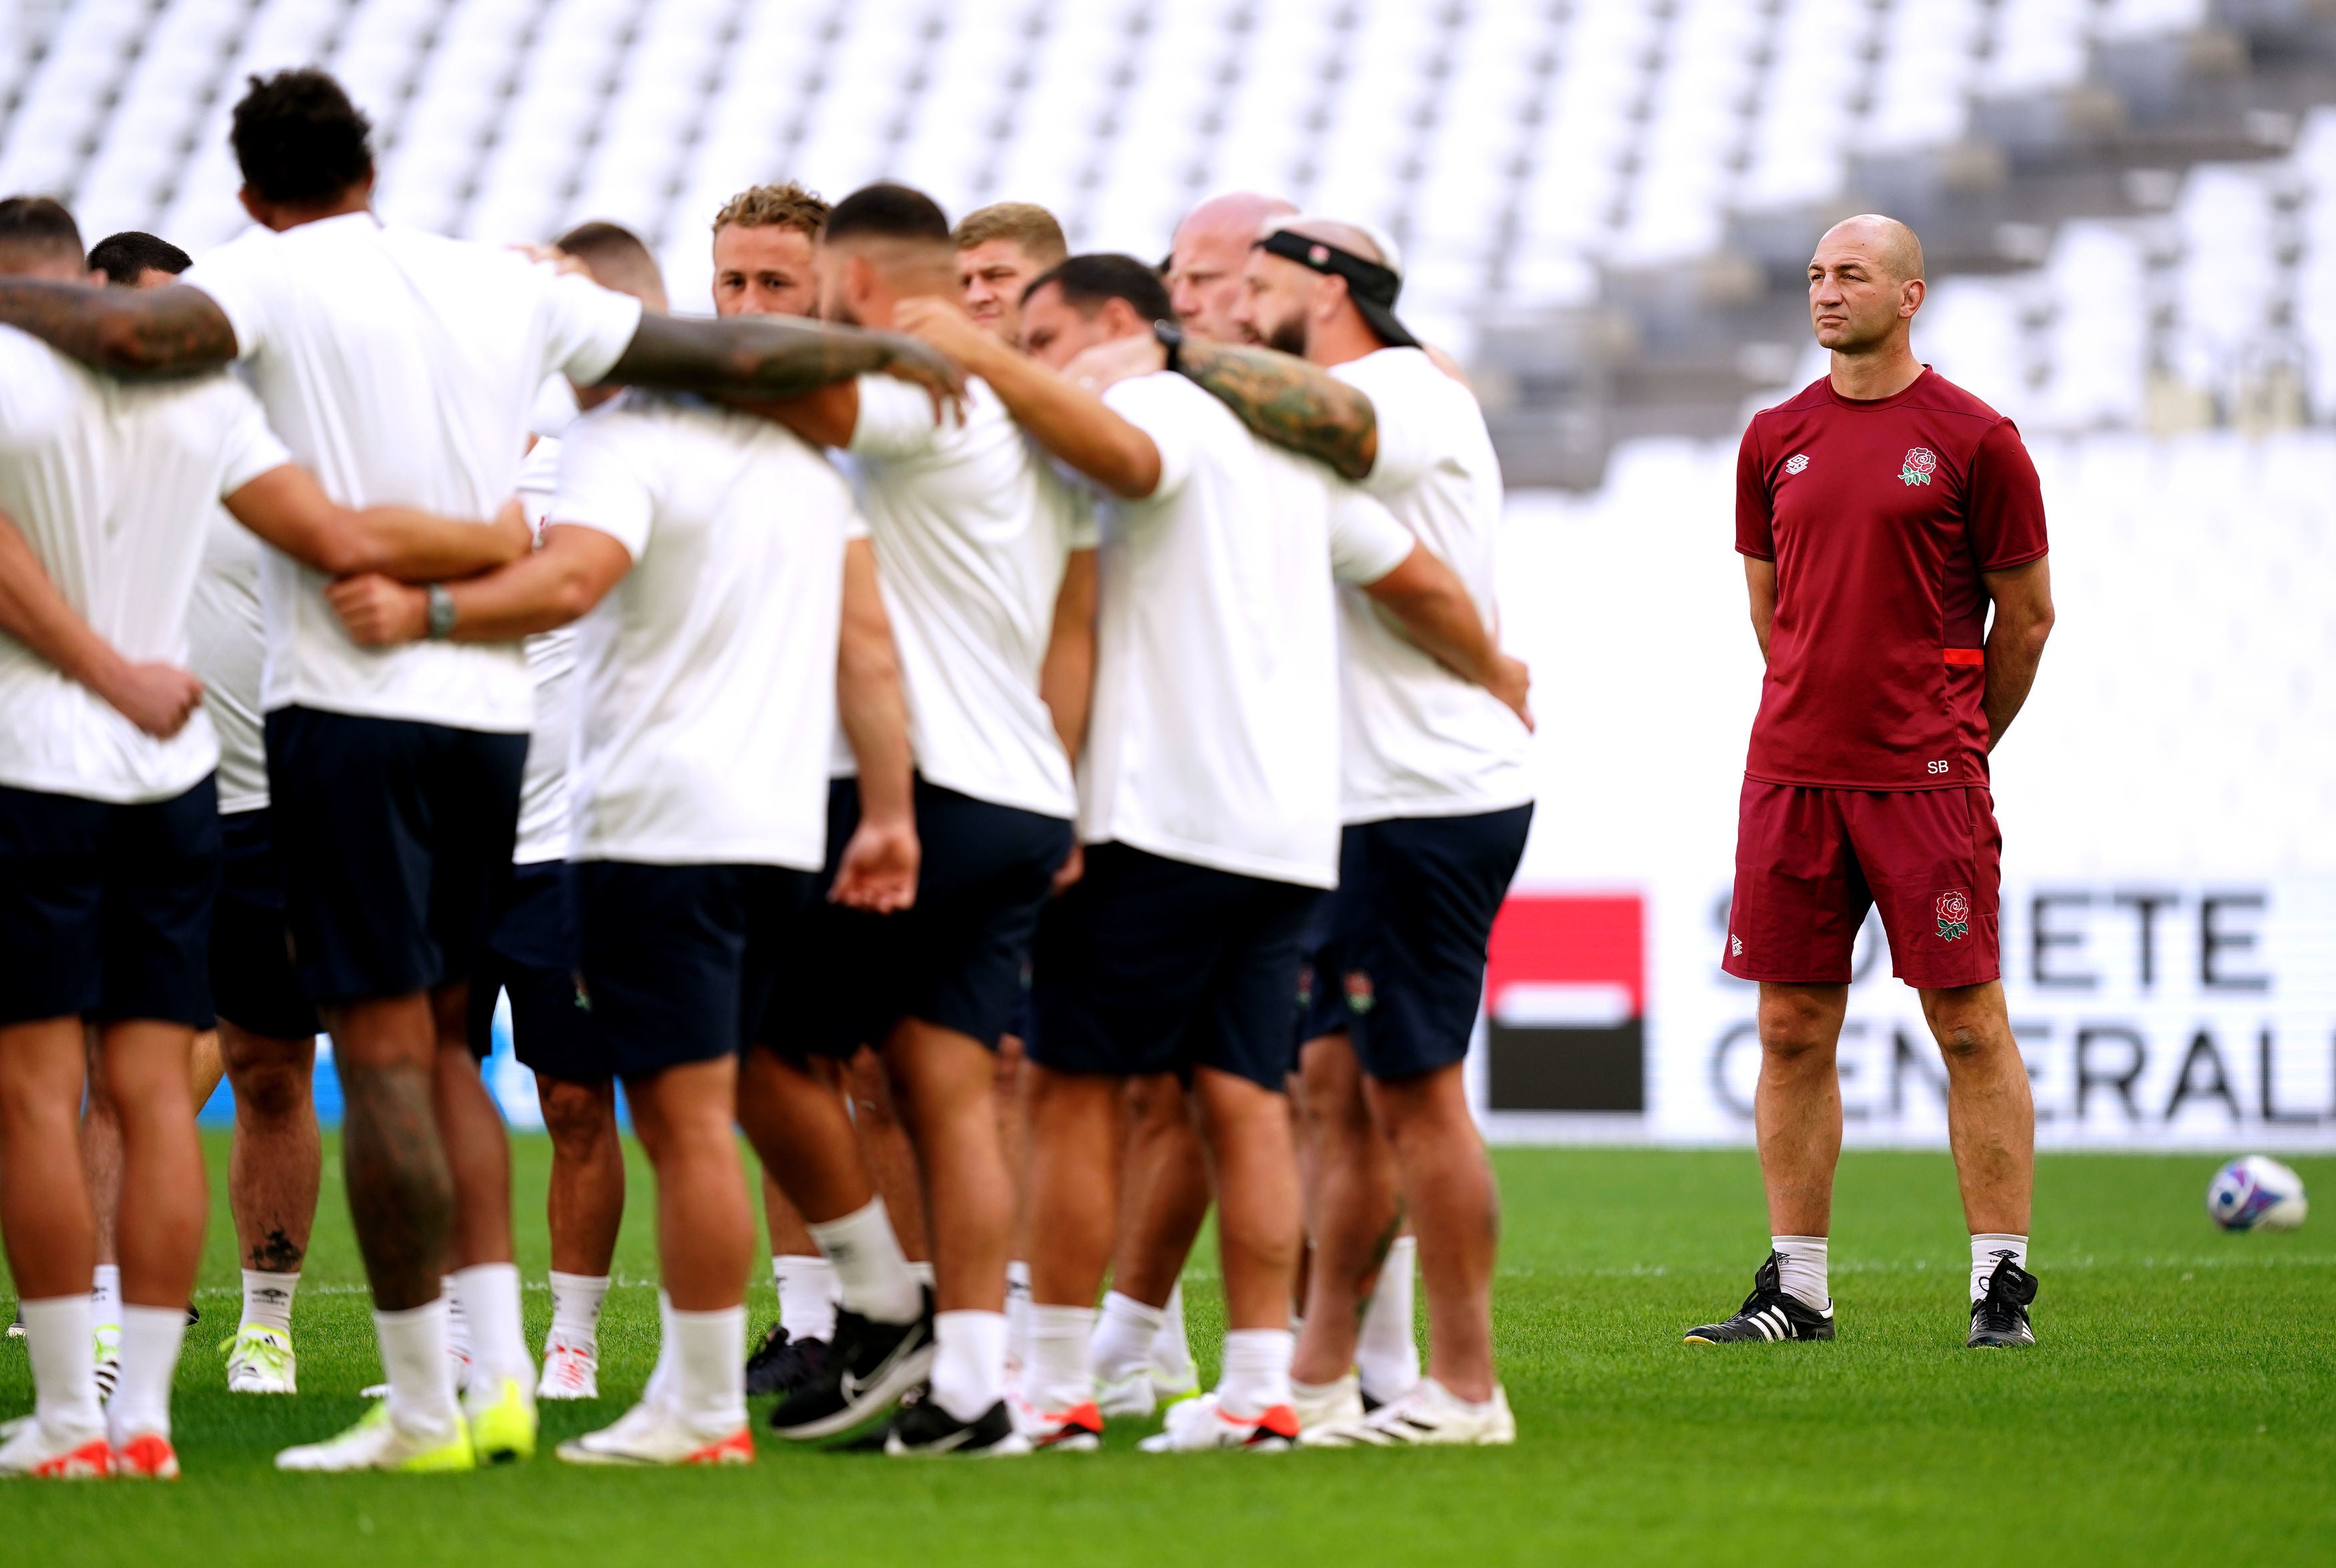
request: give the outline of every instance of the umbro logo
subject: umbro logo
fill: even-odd
[[[1803,471],[1809,466],[1810,459],[1806,453],[1796,453],[1786,460],[1784,468],[1786,474],[1797,474]]]

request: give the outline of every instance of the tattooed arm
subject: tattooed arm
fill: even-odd
[[[228,364],[237,358],[238,345],[233,327],[217,303],[198,288],[179,283],[144,291],[23,278],[0,278],[0,323],[17,327],[69,357],[123,378],[142,379],[185,375]]]
[[[610,382],[751,400],[792,398],[866,373],[883,373],[925,387],[939,409],[955,403],[964,390],[962,374],[948,359],[919,341],[898,334],[867,332],[793,318],[744,317],[715,321],[671,317],[646,313],[622,356],[604,379]]]
[[[1181,373],[1219,398],[1260,438],[1323,462],[1351,481],[1368,476],[1378,455],[1375,410],[1368,396],[1304,360],[1268,349],[1188,340],[1178,352]]]

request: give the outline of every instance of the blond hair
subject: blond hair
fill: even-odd
[[[832,204],[792,179],[783,183],[757,185],[734,196],[715,215],[712,227],[715,233],[731,225],[751,227],[775,227],[795,230],[816,239],[825,226]]]
[[[984,207],[964,217],[950,236],[955,248],[961,251],[1000,238],[1015,242],[1041,268],[1053,266],[1066,257],[1069,249],[1064,231],[1053,214],[1039,205],[1019,202],[999,202]]]

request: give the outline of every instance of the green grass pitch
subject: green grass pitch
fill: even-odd
[[[545,1452],[534,1464],[463,1477],[284,1476],[268,1467],[277,1447],[328,1435],[361,1411],[356,1391],[378,1374],[359,1270],[333,1164],[295,1321],[304,1393],[296,1399],[229,1399],[213,1344],[233,1329],[238,1296],[224,1206],[225,1141],[211,1137],[213,1224],[196,1330],[178,1382],[181,1483],[0,1486],[9,1559],[34,1564],[177,1563],[562,1564],[1349,1563],[1747,1562],[2133,1562],[2168,1554],[2228,1563],[2336,1562],[2336,1213],[2288,1235],[2222,1235],[2201,1209],[2212,1157],[2054,1156],[2042,1160],[2038,1192],[2039,1350],[1983,1355],[1960,1349],[1966,1254],[1949,1163],[1942,1154],[1851,1153],[1842,1169],[1834,1278],[1843,1337],[1835,1345],[1683,1348],[1679,1330],[1733,1309],[1765,1241],[1755,1162],[1748,1152],[1503,1150],[1506,1239],[1497,1297],[1501,1356],[1522,1432],[1514,1449],[1160,1457],[1132,1452],[1136,1431],[1114,1431],[1108,1453],[988,1464],[815,1453],[766,1438],[753,1468],[715,1473],[579,1471],[550,1458],[551,1441],[610,1419],[638,1389],[655,1356],[654,1257],[640,1166],[603,1333],[602,1402],[545,1408]],[[548,1323],[541,1205],[548,1146],[522,1137],[516,1154],[530,1336]],[[1222,1326],[1211,1259],[1200,1262],[1188,1293],[1205,1363]],[[30,1377],[21,1341],[0,1349],[0,1416],[29,1408]],[[2336,1159],[2295,1161],[2309,1185],[2336,1195]],[[749,1302],[757,1328],[774,1310],[766,1280]]]

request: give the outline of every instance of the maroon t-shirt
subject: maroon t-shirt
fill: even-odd
[[[1747,774],[1757,781],[1881,791],[1987,785],[1982,653],[1989,599],[1981,575],[2032,562],[2049,550],[2039,478],[2011,421],[1928,368],[1908,389],[1888,399],[1863,402],[1839,397],[1826,378],[1754,418],[1741,442],[1737,477],[1737,550],[1776,564],[1777,595],[1761,702],[1752,732]]]

